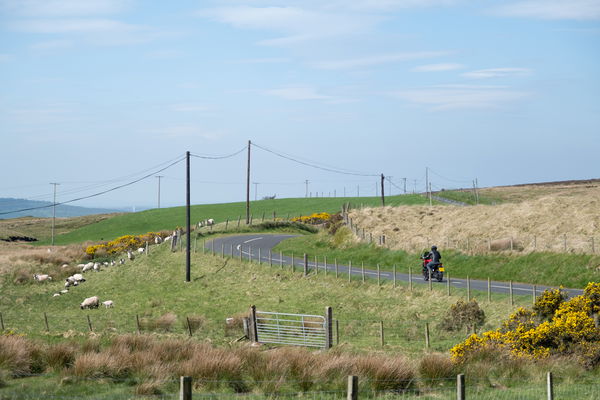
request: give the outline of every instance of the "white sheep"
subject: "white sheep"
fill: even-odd
[[[121,258],[119,261],[119,265],[121,265],[125,264],[125,259]]]
[[[34,280],[41,282],[45,281],[49,281],[52,280],[52,277],[47,274],[34,274],[33,276]]]
[[[82,309],[89,308],[89,309],[94,308],[98,308],[99,304],[99,300],[98,296],[93,296],[89,298],[85,298],[84,301],[80,304],[80,308]]]
[[[145,248],[138,248],[138,253],[142,253],[145,252]]]
[[[53,297],[57,297],[60,296],[60,293],[55,293],[54,292]]]
[[[61,294],[64,294],[68,293],[68,289],[65,289],[60,291]]]
[[[116,265],[116,263],[113,259],[112,261],[111,259],[110,266],[112,266]]]
[[[100,271],[101,269],[101,264],[97,262],[95,264],[94,262],[93,269],[95,271]]]
[[[109,263],[107,262],[103,262],[102,265],[105,266],[109,266]]]
[[[128,259],[133,261],[135,259],[135,255],[130,251],[128,249],[127,254]]]
[[[101,303],[106,307],[104,308],[112,308],[114,303],[113,302],[112,300],[108,300]]]
[[[90,262],[86,264],[82,267],[82,272],[85,272],[93,269],[94,265],[94,263],[92,262]]]
[[[69,266],[70,265],[66,263],[62,265],[61,268],[68,268]]]
[[[211,218],[210,218],[206,220],[206,226],[210,226],[215,224],[215,220]]]
[[[155,244],[160,244],[162,242],[162,238],[160,236],[156,236],[154,239]]]

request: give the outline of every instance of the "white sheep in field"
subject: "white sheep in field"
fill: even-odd
[[[82,267],[82,272],[85,272],[93,269],[94,267],[94,263],[92,262],[90,262],[86,264]]]
[[[60,291],[61,294],[64,294],[68,293],[68,289],[65,289]]]
[[[47,274],[34,274],[33,276],[34,280],[41,282],[45,281],[49,281],[52,280],[52,277]]]
[[[69,288],[71,286],[77,286],[79,285],[79,281],[72,281],[66,280],[65,285],[64,283],[65,288]]]
[[[128,259],[133,261],[135,258],[134,252],[133,254],[132,252],[128,250],[127,253],[127,255]]]
[[[104,308],[112,308],[114,304],[115,303],[111,300],[108,300],[101,303],[106,307]]]
[[[112,261],[111,259],[110,266],[112,266],[116,265],[116,263],[113,259]]]
[[[162,238],[160,236],[156,236],[154,239],[155,244],[160,244],[162,242]]]
[[[77,286],[80,283],[85,281],[82,274],[75,274],[71,276],[70,276],[67,278],[66,279],[65,287],[73,286]]]
[[[101,269],[101,264],[97,262],[95,264],[94,262],[93,269],[95,271],[100,271]]]
[[[54,292],[53,297],[59,297],[60,295],[60,293],[55,293]]]
[[[70,265],[66,263],[62,265],[61,268],[68,268],[69,266]]]
[[[145,250],[145,248],[138,248],[138,253],[143,253]]]
[[[119,261],[119,265],[121,265],[125,264],[125,259],[121,258]]]
[[[172,238],[172,236],[168,236],[164,238],[164,242],[170,241]]]
[[[215,224],[215,220],[211,218],[198,222],[198,228],[200,228],[204,226],[210,226]]]
[[[99,304],[99,300],[98,296],[93,296],[89,298],[85,298],[84,301],[80,304],[80,308],[82,309],[89,308],[89,309],[94,308],[98,308]]]

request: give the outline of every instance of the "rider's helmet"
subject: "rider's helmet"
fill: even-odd
[[[437,246],[433,245],[431,248],[432,251],[437,250]]]

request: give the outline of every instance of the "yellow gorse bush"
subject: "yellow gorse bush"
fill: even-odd
[[[461,343],[453,347],[450,351],[454,361],[461,362],[483,349],[493,349],[506,350],[514,357],[542,358],[555,354],[563,354],[581,349],[596,348],[600,337],[600,329],[594,324],[594,314],[598,312],[596,301],[600,301],[600,286],[596,283],[588,283],[583,295],[575,297],[567,301],[559,289],[545,291],[536,301],[534,308],[537,312],[520,307],[506,320],[498,330],[485,332],[480,335],[474,334]],[[585,357],[595,353],[591,351],[584,351],[581,355]],[[549,310],[553,310],[552,315],[548,315]]]
[[[310,215],[306,216],[301,216],[292,218],[291,221],[294,222],[299,222],[309,224],[320,224],[330,220],[331,216],[331,215],[325,212],[320,212],[322,213],[314,213]]]
[[[87,255],[94,257],[99,250],[103,250],[110,254],[115,254],[124,252],[128,250],[133,250],[145,246],[146,242],[154,242],[156,237],[162,237],[161,233],[149,232],[144,234],[135,236],[136,235],[125,235],[105,243],[88,246],[85,251]]]

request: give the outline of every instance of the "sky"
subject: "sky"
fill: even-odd
[[[481,187],[513,184],[600,177],[597,159],[600,149],[600,0],[305,0],[301,1],[225,0],[154,2],[135,0],[0,0],[0,196],[52,201],[55,182],[58,202],[85,197],[126,184],[120,189],[69,204],[84,206],[132,208],[158,206],[158,182],[162,207],[185,204],[185,160],[159,172],[164,167],[183,158],[187,150],[197,156],[229,156],[245,148],[251,139],[251,198],[322,196],[374,196],[382,173],[386,175],[386,192],[423,191],[427,169],[433,190],[472,186],[474,178]],[[245,200],[246,150],[225,159],[191,157],[191,197],[194,204]]]

